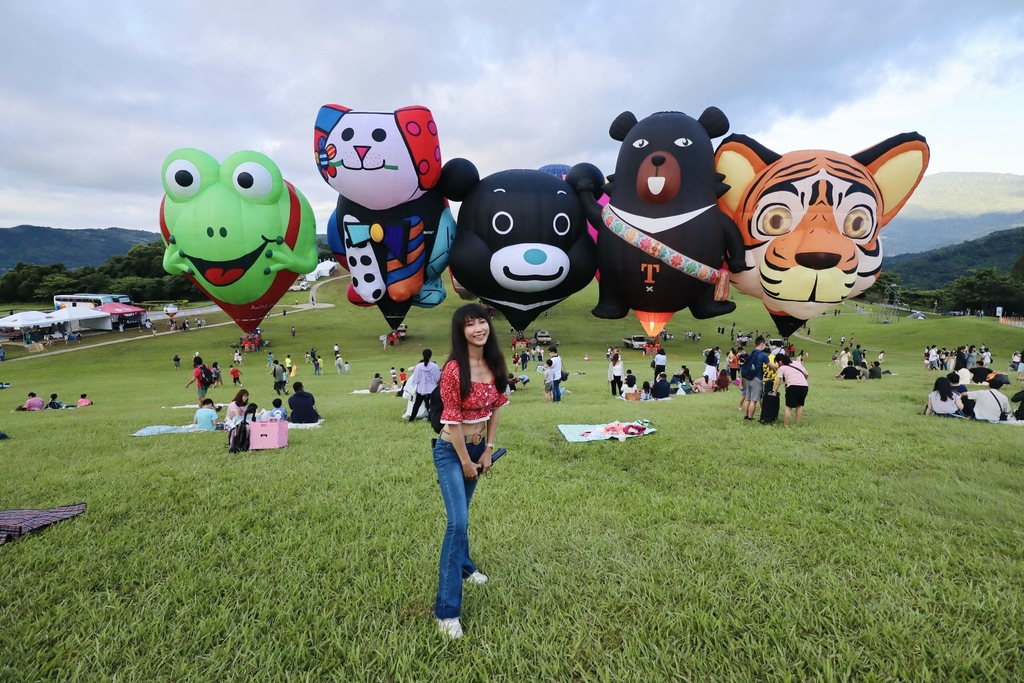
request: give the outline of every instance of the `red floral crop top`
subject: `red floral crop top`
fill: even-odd
[[[441,418],[442,424],[473,423],[484,422],[490,418],[493,409],[499,408],[508,402],[508,396],[498,392],[493,381],[487,383],[479,382],[471,382],[471,390],[469,396],[463,401],[460,396],[460,370],[456,361],[452,360],[446,364],[441,374],[440,391],[444,407]]]

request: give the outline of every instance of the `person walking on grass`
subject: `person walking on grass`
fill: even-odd
[[[434,610],[441,633],[453,640],[462,637],[461,611],[463,583],[484,584],[489,578],[479,571],[470,557],[468,534],[470,503],[480,474],[486,474],[491,468],[501,406],[507,403],[507,367],[489,315],[480,304],[469,304],[456,310],[452,319],[452,351],[441,374],[440,391],[444,407],[441,417],[443,427],[436,441],[433,456],[447,517],[447,525],[440,555],[438,586]]]
[[[179,355],[175,354],[172,360],[174,365],[175,370],[180,370],[180,366],[181,360]]]
[[[193,357],[193,370],[192,379],[185,385],[185,389],[195,383],[197,388],[197,398],[199,408],[202,408],[207,395],[207,391],[212,383],[212,372],[208,367],[204,368],[203,360],[198,354]],[[204,378],[204,369],[208,374]]]
[[[278,360],[274,360],[271,374],[274,380],[274,391],[279,395],[283,394],[288,396],[288,392],[286,387],[287,377],[287,373],[285,369]]]
[[[240,379],[241,373],[237,366],[233,365],[229,371],[229,375],[230,374],[233,380],[233,386],[237,385],[239,387],[243,387],[242,383]]]
[[[410,380],[415,398],[409,421],[413,423],[421,405],[425,404],[429,413],[431,401],[430,397],[440,380],[441,370],[432,360],[432,349],[424,349],[421,362],[415,366]]]
[[[561,379],[563,370],[562,361],[560,357],[556,346],[551,346],[549,350],[552,367],[555,372],[553,383],[552,398],[552,402],[561,402]]]
[[[778,393],[778,385],[784,383],[786,387],[785,400],[784,427],[789,427],[792,409],[796,410],[796,424],[800,423],[808,391],[808,372],[799,360],[792,359],[786,354],[779,354],[775,357],[779,365],[775,392]]]
[[[750,379],[743,378],[744,390],[744,420],[753,420],[756,409],[761,400],[763,388],[763,373],[765,364],[770,362],[768,355],[764,350],[765,346],[765,340],[763,336],[757,336],[755,340],[755,348],[749,353],[753,358],[746,361],[753,364],[754,377]]]

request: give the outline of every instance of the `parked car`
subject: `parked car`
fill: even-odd
[[[534,339],[535,343],[544,345],[552,343],[552,338],[548,330],[544,329],[537,329],[534,335]]]
[[[308,281],[303,278],[296,281],[288,290],[294,292],[303,291],[308,291],[310,287]]]

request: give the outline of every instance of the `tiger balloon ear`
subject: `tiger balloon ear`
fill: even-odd
[[[881,189],[883,204],[879,225],[884,226],[902,208],[922,179],[929,163],[930,151],[925,138],[916,132],[910,132],[895,136],[851,156],[854,160],[864,165],[874,178]]]
[[[716,171],[724,177],[724,181],[730,189],[718,200],[727,207],[730,213],[735,212],[743,195],[755,177],[771,164],[778,160],[782,156],[745,135],[734,134],[725,138],[719,146],[715,157]]]

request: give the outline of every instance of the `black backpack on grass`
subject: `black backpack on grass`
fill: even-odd
[[[250,438],[248,421],[244,419],[228,432],[228,449],[230,453],[246,452],[250,450]]]

